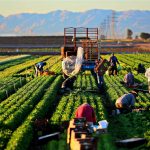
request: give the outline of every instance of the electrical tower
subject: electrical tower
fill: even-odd
[[[114,10],[112,10],[112,14],[111,23],[111,29],[112,39],[116,39],[116,34],[115,30],[116,26],[115,26],[117,21],[116,20],[116,14]]]
[[[106,37],[107,39],[111,37],[110,24],[110,18],[111,17],[107,16],[106,25]]]

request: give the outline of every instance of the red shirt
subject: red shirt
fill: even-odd
[[[95,113],[93,107],[92,107],[88,104],[82,104],[82,105],[78,107],[75,113],[75,117],[78,118],[85,117],[87,122],[91,122],[95,123],[96,122],[96,118]]]

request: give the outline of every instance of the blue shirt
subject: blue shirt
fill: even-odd
[[[119,64],[118,60],[116,56],[111,56],[109,60],[111,66],[116,66],[116,62],[117,63]]]
[[[36,66],[39,70],[43,70],[43,66],[46,64],[44,62],[40,62],[36,64]]]
[[[132,73],[130,71],[129,73],[125,75],[124,79],[127,85],[133,85],[134,83],[134,77]]]
[[[125,94],[119,98],[117,99],[116,103],[121,103],[122,105],[133,106],[134,106],[135,102],[135,98],[133,94],[129,93],[130,94]]]

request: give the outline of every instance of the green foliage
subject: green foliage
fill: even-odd
[[[6,69],[0,74],[0,78],[5,78],[3,77],[11,76],[16,73],[20,72],[26,69],[26,68],[30,68],[32,66],[36,63],[41,62],[39,61],[43,61],[49,58],[49,56],[44,56],[33,60],[27,61],[24,63],[16,65]]]
[[[6,77],[8,78],[4,78],[0,80],[0,101],[4,100],[6,98],[11,94],[15,92],[17,92],[15,91],[26,83],[26,79],[25,78],[21,78],[20,76],[20,78],[14,77]]]
[[[27,118],[20,127],[18,127],[16,131],[13,134],[6,147],[6,150],[26,150],[28,148],[31,141],[33,137],[33,132],[34,128],[33,124],[36,119],[36,118],[40,118],[44,117],[45,113],[50,109],[51,105],[54,101],[56,97],[57,90],[58,90],[62,81],[62,77],[60,76],[58,76],[47,90],[47,92],[46,92],[41,100],[32,111],[28,116]]]
[[[99,136],[98,147],[97,145],[98,149],[99,150],[116,150],[116,148],[112,142],[112,139],[110,134],[103,134]]]
[[[141,38],[146,40],[150,38],[150,34],[148,33],[144,33],[143,31],[140,35]]]
[[[32,57],[28,55],[26,56],[27,55],[23,56],[20,56],[18,59],[18,57],[15,59],[11,59],[6,61],[0,62],[0,71],[1,71],[9,67],[14,66],[18,64],[20,64],[35,58],[35,57],[32,56]]]

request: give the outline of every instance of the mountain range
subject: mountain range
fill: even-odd
[[[25,36],[30,35],[32,36],[37,35],[41,36],[48,35],[63,35],[64,28],[67,27],[100,27],[100,28],[104,34],[107,34],[107,36],[111,36],[111,34],[115,33],[115,35],[121,37],[125,37],[127,32],[127,29],[131,29],[133,31],[134,35],[140,35],[141,32],[150,32],[150,11],[131,10],[127,11],[117,11],[97,9],[94,9],[83,12],[74,12],[63,10],[58,10],[50,12],[45,14],[29,13],[25,13],[10,15],[5,17],[5,16],[0,15],[0,36]]]

